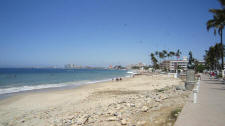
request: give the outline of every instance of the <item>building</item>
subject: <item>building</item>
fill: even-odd
[[[167,60],[163,61],[160,65],[160,69],[170,71],[171,72],[175,72],[177,69],[186,71],[187,69],[188,61],[186,57],[182,57],[184,58],[181,60]]]
[[[176,71],[174,70],[180,69],[186,71],[187,70],[188,60],[174,60],[170,62],[169,70],[172,71]]]
[[[111,65],[107,68],[109,69],[113,69],[113,66]]]
[[[198,61],[198,64],[201,65],[205,65],[205,61]]]
[[[148,66],[144,63],[140,62],[141,63],[133,64],[126,66],[126,69],[132,69],[137,68],[138,69],[142,69],[146,66]]]
[[[79,66],[78,66],[74,64],[67,64],[63,67],[66,69],[79,69],[83,67]]]

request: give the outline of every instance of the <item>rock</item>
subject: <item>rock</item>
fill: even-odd
[[[70,115],[65,118],[72,120],[74,117],[74,115]]]
[[[112,115],[117,116],[118,116],[118,113],[116,112]]]
[[[84,116],[77,119],[77,124],[80,125],[85,124],[90,116]]]
[[[21,120],[22,123],[26,122],[25,121],[25,119]]]
[[[108,110],[107,114],[112,115],[115,113],[113,110]]]
[[[88,123],[94,123],[96,121],[95,118],[92,117],[88,119]]]
[[[167,123],[167,126],[172,126],[172,123],[168,122],[170,123]]]
[[[156,122],[156,124],[160,122],[156,121],[158,120],[154,121],[155,124]]]
[[[143,106],[141,110],[143,112],[147,112],[148,111],[148,107],[147,106]]]
[[[121,125],[126,125],[127,123],[128,122],[124,119],[121,120]]]
[[[114,116],[115,117],[110,117],[107,119],[105,120],[110,121],[117,121],[118,119]]]
[[[157,98],[154,100],[157,102],[161,102],[161,99]]]
[[[138,121],[137,124],[138,126],[142,126],[147,122],[145,121]]]
[[[176,88],[176,90],[185,90],[184,86],[180,85],[177,85]]]
[[[122,114],[120,113],[119,112],[117,118],[121,120],[122,118]]]
[[[150,98],[150,95],[147,95],[144,97],[149,98]]]
[[[130,106],[131,107],[135,107],[135,104],[131,103]]]
[[[127,102],[124,100],[120,102],[118,102],[118,104],[122,104]]]

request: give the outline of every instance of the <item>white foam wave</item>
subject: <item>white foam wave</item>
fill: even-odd
[[[93,81],[87,80],[76,82],[69,82],[57,84],[44,84],[40,85],[24,86],[17,87],[5,88],[0,88],[0,95],[3,94],[16,93],[26,91],[36,90],[40,89],[55,88],[69,86],[77,86],[87,84],[93,84],[102,82],[111,81],[111,79],[105,79],[103,80],[97,80]]]
[[[87,82],[87,84],[91,84],[103,82],[110,81],[112,79],[107,79],[103,80],[93,81]]]
[[[136,72],[132,71],[127,71],[128,74],[138,74]]]
[[[54,88],[58,87],[62,87],[66,85],[67,84],[45,84],[47,85],[42,85],[28,86],[14,87],[10,88],[6,88],[0,89],[0,94],[17,93],[15,92],[18,92],[27,91],[39,89]]]
[[[87,81],[89,80],[76,82],[71,82],[56,84],[45,84],[39,85],[25,86],[15,87],[7,88],[3,88],[1,89],[0,87],[0,95],[3,94],[16,93],[26,91],[36,90],[40,89],[55,88],[69,86],[77,86],[85,84],[92,84],[102,82],[110,81],[112,79],[107,79],[103,80],[89,81]]]

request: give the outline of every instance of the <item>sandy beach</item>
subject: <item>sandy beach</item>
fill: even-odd
[[[172,110],[179,108],[182,108],[190,92],[182,89],[184,83],[179,79],[175,79],[169,75],[141,75],[134,78],[125,78],[121,81],[112,81],[93,84],[81,86],[77,88],[63,90],[42,92],[25,93],[10,97],[6,99],[0,100],[0,125],[5,126],[47,126],[52,125],[56,126],[61,125],[61,126],[80,125],[94,125],[98,126],[100,125],[104,126],[113,125],[150,125],[148,124],[160,125],[168,122],[168,125],[172,125],[173,122],[168,121],[168,117]]]

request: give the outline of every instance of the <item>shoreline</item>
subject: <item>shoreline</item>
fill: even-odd
[[[90,83],[88,82],[75,85],[68,85],[61,87],[45,88],[41,89],[37,89],[25,91],[11,93],[5,94],[2,95],[4,96],[0,96],[0,105],[3,103],[1,102],[12,101],[11,99],[16,99],[21,98],[28,95],[40,94],[55,93],[60,92],[64,92],[76,90],[79,90],[79,88],[83,88],[87,87],[88,89],[88,86],[92,85],[96,85],[96,86],[101,84],[112,82],[116,82],[116,80],[113,81],[109,79],[106,79],[102,80],[96,81],[92,83]],[[120,78],[124,79],[121,81],[129,80],[127,79],[132,79],[132,77],[125,76]]]
[[[0,94],[0,101],[17,95],[22,95],[28,93],[35,93],[53,91],[57,91],[70,89],[79,88],[81,86],[96,84],[101,83],[107,82],[111,82],[112,80],[113,79],[117,78],[115,77],[116,78],[108,78],[100,80],[87,81],[69,82],[54,84],[52,84],[53,86],[51,87],[46,87],[34,89],[26,90],[24,90],[13,92],[8,93]],[[50,84],[42,84],[38,85],[32,86],[26,86],[16,87],[14,88],[29,87],[36,87],[41,86],[52,85]],[[128,78],[131,78],[131,75],[125,75],[123,76],[118,77],[124,79]],[[63,86],[59,86],[53,87],[55,85],[61,85]],[[8,87],[7,89],[9,89]],[[68,84],[69,83],[71,84]],[[75,84],[72,84],[73,83]]]
[[[154,92],[160,89],[177,85],[184,84],[180,79],[175,79],[168,75],[140,75],[133,78],[125,78],[121,81],[115,82],[110,81],[92,84],[84,85],[74,88],[62,90],[55,90],[44,92],[37,92],[25,93],[2,100],[0,100],[0,117],[2,117],[0,124],[8,124],[17,126],[24,125],[50,125],[54,124],[59,125],[62,118],[68,120],[72,116],[78,116],[75,121],[79,121],[87,113],[92,116],[93,115],[89,113],[97,113],[101,112],[99,116],[106,111],[109,111],[107,106],[123,101],[123,98],[127,103],[130,98],[139,97],[146,97],[146,93],[150,92]],[[99,125],[103,122],[98,120],[95,125]],[[105,118],[105,117],[97,117],[96,120],[98,119]],[[103,121],[104,123],[108,123],[107,119]],[[114,124],[101,124],[104,125],[115,125]],[[141,100],[140,103],[147,101],[145,100]]]

